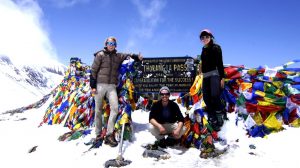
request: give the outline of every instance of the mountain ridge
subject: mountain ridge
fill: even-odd
[[[63,78],[64,74],[67,69],[65,65],[55,61],[51,61],[48,65],[40,65],[36,64],[26,65],[15,65],[8,56],[3,56],[3,54],[0,58],[0,77],[3,82],[1,82],[0,87],[1,89],[11,89],[10,91],[8,95],[5,95],[5,99],[0,102],[9,105],[7,110],[7,106],[3,107],[4,106],[0,105],[0,112],[6,111],[16,107],[16,106],[22,106],[27,105],[42,98],[45,95],[49,93],[52,89],[58,85]],[[10,88],[18,88],[16,89],[12,89]],[[9,87],[14,86],[16,87]]]

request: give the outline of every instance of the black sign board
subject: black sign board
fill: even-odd
[[[141,65],[136,68],[138,74],[136,78],[134,78],[134,85],[136,90],[141,93],[158,93],[160,88],[163,86],[169,87],[170,91],[174,93],[187,93],[192,85],[194,81],[196,74],[196,67],[194,63],[194,58],[190,57],[166,57],[162,58],[144,58]]]

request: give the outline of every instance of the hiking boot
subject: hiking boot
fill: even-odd
[[[100,130],[99,134],[96,134],[96,136],[95,140],[104,140],[104,138],[106,134],[106,128],[103,128],[101,132]]]
[[[208,121],[210,125],[213,129],[214,130],[218,132],[219,130],[220,132],[220,127],[218,123],[217,119],[211,118],[210,117]]]
[[[156,141],[155,140],[155,145],[159,146],[157,147],[166,148],[167,147],[166,143],[166,139],[164,138]]]
[[[224,123],[224,120],[223,119],[224,115],[223,115],[222,111],[216,111],[216,123],[218,127],[222,127]]]
[[[97,135],[95,139],[96,140],[103,140],[105,136],[104,134],[99,134],[101,135]]]
[[[91,149],[92,148],[99,148],[101,145],[102,147],[103,139],[104,138],[100,137],[98,139],[98,137],[95,139],[94,140],[92,143]]]
[[[178,144],[179,144],[179,139],[174,139],[176,138],[170,137],[168,136],[165,141],[167,147],[168,146],[174,146]]]
[[[104,139],[104,137],[100,135],[97,135],[95,139],[94,138],[94,143],[99,141],[103,141]]]
[[[114,135],[112,134],[108,135],[105,137],[105,142],[104,143],[112,147],[116,147],[118,144],[118,143],[115,139]]]
[[[229,119],[227,115],[227,112],[223,112],[223,119],[224,121],[228,121]]]
[[[144,147],[148,150],[158,150],[158,144],[156,143],[152,144],[148,144]]]
[[[212,126],[213,130],[217,132],[218,132],[222,129],[217,125],[215,124],[213,125]]]

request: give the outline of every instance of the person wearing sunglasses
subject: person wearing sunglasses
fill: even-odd
[[[150,113],[149,112],[150,131],[155,137],[157,140],[156,142],[158,146],[164,148],[167,146],[172,146],[178,143],[181,137],[184,133],[185,132],[185,128],[183,125],[184,119],[179,107],[176,103],[170,100],[170,91],[168,87],[164,86],[160,89],[159,93],[160,95],[160,100],[154,103],[153,104]]]
[[[94,54],[94,60],[91,67],[90,86],[94,95],[95,103],[95,121],[96,129],[95,127],[96,140],[102,139],[104,138],[104,142],[112,147],[119,145],[114,136],[114,126],[118,112],[118,99],[116,87],[118,83],[119,67],[126,58],[131,57],[136,61],[140,61],[143,59],[143,55],[121,53],[117,52],[117,41],[115,37],[108,37],[104,43],[104,49],[99,51]],[[107,125],[107,130],[105,131],[102,130],[102,118],[103,100],[106,95],[107,100],[108,99],[110,107],[110,114]],[[106,134],[105,139],[104,134]]]
[[[214,37],[210,30],[205,29],[200,32],[200,40],[203,44],[202,52],[200,56],[200,63],[199,70],[201,75],[202,72],[203,78],[202,88],[203,92],[203,98],[206,105],[206,109],[209,122],[213,129],[219,132],[224,123],[223,119],[225,115],[221,108],[221,101],[220,97],[222,89],[224,86],[224,68],[223,64],[222,51],[220,46],[214,42]]]

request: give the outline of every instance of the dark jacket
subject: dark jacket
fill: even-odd
[[[221,79],[224,78],[224,69],[222,55],[222,51],[220,46],[216,44],[212,43],[207,46],[208,47],[203,47],[202,50],[201,57],[202,73],[204,73],[212,71],[217,69],[219,73],[219,75]]]
[[[184,119],[182,114],[180,110],[178,105],[174,102],[169,100],[168,107],[171,113],[172,114],[170,118],[166,120],[162,120],[162,111],[163,109],[162,102],[160,99],[159,101],[154,103],[152,106],[149,116],[149,122],[151,119],[155,119],[158,123],[162,124],[167,123],[184,122]]]
[[[97,84],[98,83],[113,84],[117,84],[118,82],[118,78],[119,72],[118,70],[121,63],[129,56],[136,60],[138,60],[138,55],[134,54],[117,53],[116,49],[115,51],[110,52],[104,48],[104,50],[99,51],[94,54],[94,60],[91,69],[90,84],[91,88],[96,88]]]

